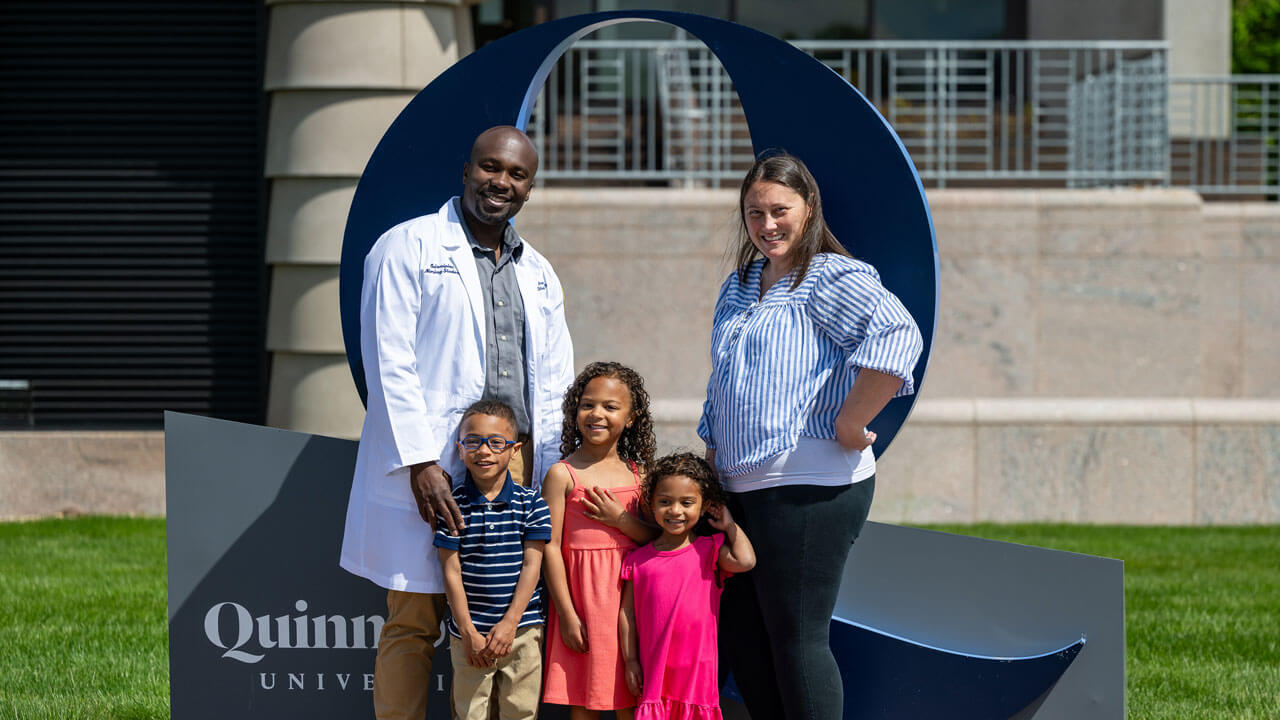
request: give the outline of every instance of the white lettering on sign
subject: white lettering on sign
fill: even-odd
[[[314,681],[310,680],[310,673],[284,673],[287,678],[287,683],[284,687],[291,691],[295,690],[310,691],[324,691],[326,687],[326,673],[314,673]],[[278,672],[260,672],[258,682],[261,689],[269,691],[276,689]],[[347,690],[351,679],[351,673],[331,673],[341,690]],[[373,673],[364,674],[364,691],[371,691],[373,684]]]
[[[204,628],[207,639],[216,647],[223,650],[222,657],[252,664],[261,661],[269,649],[367,649],[376,647],[385,619],[379,615],[346,617],[339,615],[253,615],[244,605],[225,600],[210,607],[204,618]],[[309,610],[306,600],[297,600],[294,607],[300,614]]]

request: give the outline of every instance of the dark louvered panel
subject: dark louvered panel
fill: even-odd
[[[0,2],[0,385],[6,389],[0,427],[34,422],[35,427],[100,426],[158,427],[165,408],[261,423],[265,396],[263,336],[265,277],[262,243],[262,1],[64,2],[53,0]]]

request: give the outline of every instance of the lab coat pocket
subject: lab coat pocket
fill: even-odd
[[[563,367],[568,362],[562,347],[557,347],[558,340],[563,344],[564,334],[563,321],[561,320],[559,303],[544,297],[539,301],[540,319],[536,348],[541,390],[558,396],[566,390],[562,385],[562,378],[572,369]]]
[[[372,502],[393,507],[416,508],[417,506],[410,488],[410,468],[401,468],[376,479],[368,485],[368,493]]]

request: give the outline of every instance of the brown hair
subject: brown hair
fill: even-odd
[[[759,156],[742,181],[739,203],[739,241],[735,261],[739,281],[745,283],[749,267],[759,252],[749,235],[746,223],[744,206],[747,192],[756,182],[771,182],[787,188],[797,193],[807,205],[809,214],[799,242],[792,251],[794,267],[799,269],[791,285],[793,289],[803,280],[813,257],[822,251],[848,256],[848,252],[836,239],[824,220],[820,193],[816,181],[801,159],[784,151],[767,151]]]
[[[593,362],[583,369],[565,393],[562,406],[563,415],[562,434],[560,449],[562,457],[566,457],[582,445],[582,436],[577,424],[576,416],[582,396],[588,383],[597,377],[610,377],[618,380],[628,387],[631,396],[633,420],[630,427],[624,429],[618,443],[619,456],[645,469],[652,464],[657,447],[649,405],[649,397],[644,387],[642,379],[636,371],[617,362]]]

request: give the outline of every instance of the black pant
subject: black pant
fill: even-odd
[[[832,487],[804,485],[786,486],[730,495],[729,507],[755,548],[757,564],[753,571],[727,579],[722,600],[720,638],[721,666],[731,670],[753,720],[840,720],[843,712],[843,690],[840,673],[829,646],[829,626],[848,554],[867,517],[874,492],[874,477],[851,485]]]

